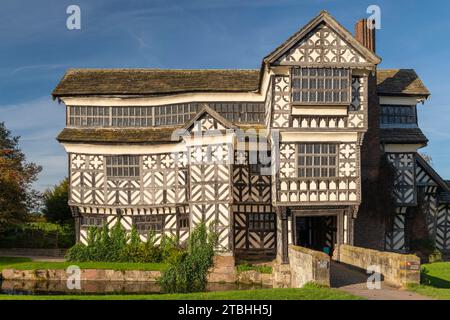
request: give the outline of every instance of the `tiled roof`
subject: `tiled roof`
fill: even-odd
[[[184,130],[184,126],[174,126],[170,127],[148,128],[94,128],[64,128],[57,137],[58,142],[83,143],[101,143],[110,144],[108,143],[119,144],[121,143],[128,144],[132,143],[137,144],[165,144],[179,141],[178,136],[172,137],[173,132],[178,129],[180,133]],[[239,129],[246,131],[247,134],[265,134],[266,125],[258,124],[250,124],[240,123],[238,124],[233,124]]]
[[[419,128],[381,128],[380,131],[380,141],[383,143],[426,143],[429,141]]]
[[[52,93],[54,97],[85,95],[153,95],[170,94],[190,92],[246,92],[259,90],[259,70],[199,70],[143,69],[70,69],[64,76]]]
[[[190,70],[136,69],[70,69],[65,75],[53,92],[53,97],[93,95],[159,95],[192,92],[250,92],[259,90],[260,70]],[[377,78],[378,82],[378,94],[383,95],[411,95],[428,96],[429,92],[413,69],[392,69],[390,70],[378,70]]]
[[[377,90],[379,95],[397,95],[420,96],[428,97],[430,93],[416,73],[414,69],[388,69],[382,70],[382,69],[377,71]]]
[[[152,144],[176,142],[172,140],[172,133],[176,128],[154,128],[132,129],[125,128],[115,129],[109,129],[103,128],[99,129],[77,128],[64,128],[56,139],[60,142],[85,143],[133,143]]]

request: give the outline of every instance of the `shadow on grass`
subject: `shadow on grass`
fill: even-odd
[[[431,286],[437,288],[450,289],[450,281],[448,281],[444,279],[433,276],[430,275],[425,272],[422,272],[421,275],[421,284]]]

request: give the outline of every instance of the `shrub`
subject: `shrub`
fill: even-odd
[[[87,245],[77,244],[68,251],[66,257],[67,261],[87,262],[91,261],[96,262],[130,262],[143,263],[160,262],[171,259],[172,256],[176,255],[182,250],[178,245],[178,239],[165,236],[162,238],[160,246],[156,245],[155,232],[149,232],[147,242],[142,242],[139,234],[133,226],[129,236],[122,226],[119,220],[110,231],[106,225],[102,228],[93,227],[89,228],[87,238]]]
[[[86,246],[80,243],[75,244],[72,248],[70,248],[66,254],[65,258],[69,261],[77,261],[81,262],[85,261],[89,261],[89,256],[88,258],[87,253]]]
[[[162,276],[159,281],[163,291],[171,293],[176,292],[181,293],[202,291],[206,288],[208,271],[213,265],[214,249],[217,243],[217,234],[212,227],[209,233],[205,224],[201,223],[193,230],[189,238],[187,251],[182,250],[174,251],[168,260],[169,266]]]
[[[272,267],[263,265],[254,265],[250,263],[247,262],[243,262],[236,267],[236,268],[238,272],[254,271],[265,274],[272,274],[273,270]]]
[[[429,263],[443,262],[443,256],[441,251],[437,249],[435,249],[429,256]]]

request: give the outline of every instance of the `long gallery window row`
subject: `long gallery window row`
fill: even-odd
[[[122,106],[118,107],[106,106],[67,106],[67,125],[75,127],[152,127],[178,125],[186,124],[201,108],[204,103],[187,103],[185,104],[177,104],[157,106]],[[234,103],[230,102],[220,103],[215,102],[213,103],[205,103],[228,120],[234,122],[264,123],[264,103]]]

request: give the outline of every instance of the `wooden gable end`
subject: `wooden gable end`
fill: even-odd
[[[323,66],[329,66],[367,67],[372,68],[382,61],[376,54],[365,47],[355,39],[353,35],[340,24],[329,14],[325,10],[306,25],[277,48],[264,59],[264,63],[272,65],[288,65]]]
[[[275,64],[283,65],[287,65],[300,63],[309,64],[364,64],[368,61],[331,28],[323,23],[318,26],[305,37],[298,42],[275,62]]]
[[[223,117],[218,113],[205,104],[201,110],[183,127],[190,132],[206,132],[211,133],[215,131],[222,132],[229,129],[236,129],[236,126],[234,124]]]

